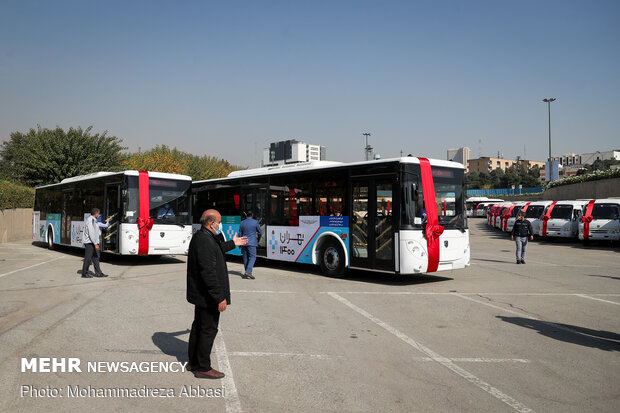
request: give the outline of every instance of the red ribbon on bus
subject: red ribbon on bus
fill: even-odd
[[[424,206],[426,210],[427,217],[427,221],[425,229],[425,236],[427,241],[428,259],[427,273],[437,271],[440,258],[440,249],[439,238],[444,230],[443,226],[438,225],[437,205],[436,201],[434,185],[430,163],[427,158],[418,158],[420,162],[422,187],[424,200]]]
[[[593,219],[592,215],[592,211],[595,201],[596,200],[590,200],[587,206],[585,214],[581,219],[584,224],[584,240],[585,240],[589,239],[589,225],[590,223]]]
[[[553,202],[548,208],[546,213],[542,217],[543,224],[542,229],[542,236],[547,236],[547,223],[550,218],[551,211],[552,211],[554,207],[557,202]]]
[[[144,255],[148,254],[149,242],[149,232],[153,225],[153,219],[150,219],[149,214],[150,209],[149,200],[149,176],[147,171],[139,171],[139,206],[140,212],[137,223],[139,231],[139,244],[138,255]]]
[[[524,212],[524,214],[527,210],[530,204],[529,202],[525,204],[525,205],[520,212]]]
[[[515,205],[512,205],[509,209],[507,213],[506,214],[504,221],[504,231],[507,231],[507,222],[509,217],[511,217],[513,209],[515,208]]]

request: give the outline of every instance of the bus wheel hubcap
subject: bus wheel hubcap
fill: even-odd
[[[324,262],[327,268],[331,270],[335,270],[338,267],[339,263],[339,255],[337,250],[333,247],[329,247],[325,250],[324,257]]]

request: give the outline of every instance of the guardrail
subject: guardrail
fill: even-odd
[[[530,187],[528,188],[517,188],[513,189],[511,188],[489,189],[471,189],[467,190],[467,196],[470,196],[509,195],[532,194],[544,192],[542,187]]]

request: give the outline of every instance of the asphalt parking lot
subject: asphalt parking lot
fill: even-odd
[[[597,245],[586,248],[577,243],[533,241],[528,247],[527,265],[514,265],[514,243],[505,235],[488,228],[484,219],[470,219],[473,264],[468,269],[431,276],[394,276],[356,271],[344,280],[321,277],[318,268],[258,261],[254,280],[242,279],[243,266],[238,259],[229,260],[233,304],[222,315],[214,356],[216,368],[228,374],[222,381],[199,380],[188,372],[135,372],[85,371],[88,362],[183,362],[194,308],[185,301],[185,257],[146,258],[113,256],[101,263],[109,279],[80,279],[82,251],[69,249],[49,251],[29,241],[0,245],[0,411],[90,411],[329,412],[393,411],[398,412],[617,412],[620,406],[620,253],[618,246]],[[21,358],[80,358],[83,372],[22,372]],[[97,389],[163,389],[158,396],[97,396]]]

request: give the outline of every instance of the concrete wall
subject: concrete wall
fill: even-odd
[[[612,179],[598,180],[555,187],[547,190],[543,194],[543,200],[564,200],[587,199],[596,199],[612,197],[620,197],[620,178],[614,178]]]
[[[20,208],[18,209],[14,209],[0,210],[0,243],[5,243],[20,240],[25,240],[32,239],[32,223],[33,209],[29,208]]]

